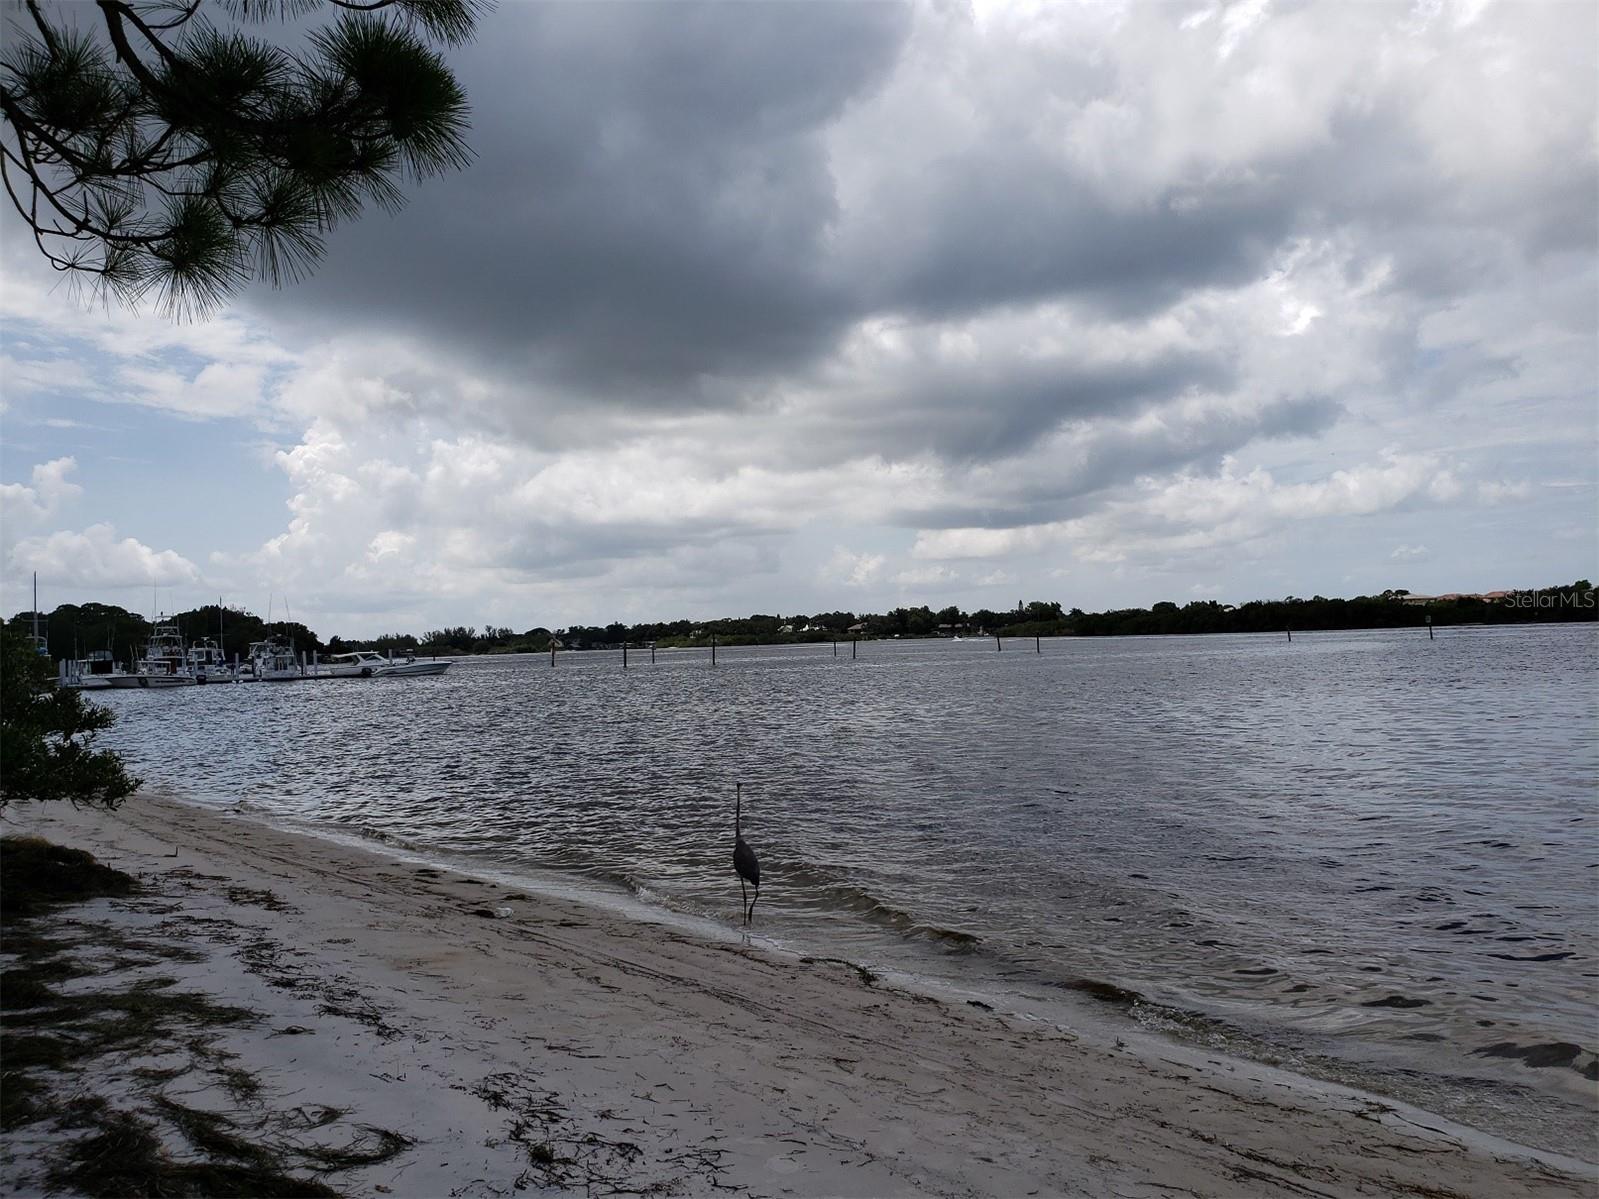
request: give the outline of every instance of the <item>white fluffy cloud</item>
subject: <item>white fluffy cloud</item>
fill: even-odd
[[[825,583],[852,588],[866,587],[875,583],[881,575],[887,559],[883,554],[851,551],[839,546],[821,569],[821,578]]]
[[[118,382],[132,401],[192,418],[249,417],[261,415],[266,407],[263,391],[264,370],[260,365],[232,362],[210,362],[190,376],[175,370],[125,365],[118,373]]]
[[[55,587],[118,588],[141,585],[175,586],[198,583],[201,576],[197,566],[173,550],[156,550],[131,537],[119,538],[110,524],[95,524],[79,532],[60,531],[19,541],[10,552],[8,563],[17,573],[36,571]]]
[[[31,485],[17,484],[0,484],[0,523],[4,524],[8,533],[14,535],[16,530],[30,528],[56,517],[66,503],[82,493],[81,486],[68,480],[67,476],[78,468],[75,458],[68,456],[35,465],[31,473]]]

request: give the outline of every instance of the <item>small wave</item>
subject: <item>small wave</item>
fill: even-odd
[[[588,865],[578,871],[586,877],[615,886],[632,894],[635,898],[650,899],[660,903],[657,893],[631,872],[601,865]]]
[[[1078,978],[1055,984],[1063,989],[1085,994],[1099,1001],[1123,1007],[1129,1007],[1147,1002],[1142,993],[1103,980],[1084,978]]]
[[[405,839],[378,827],[361,824],[345,825],[345,831],[361,839],[400,849],[415,850],[416,846]]]
[[[931,940],[954,952],[972,952],[982,944],[982,938],[975,934],[922,921],[905,911],[887,903],[864,888],[852,883],[835,883],[818,888],[832,906],[851,912],[870,922],[892,929],[904,937]]]
[[[904,935],[911,937],[922,937],[938,941],[955,950],[973,951],[982,943],[982,939],[974,934],[927,924],[916,924],[905,930]]]

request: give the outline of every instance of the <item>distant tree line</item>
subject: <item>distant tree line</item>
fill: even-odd
[[[1583,578],[1571,584],[1517,592],[1493,600],[1469,596],[1421,602],[1402,589],[1349,599],[1321,597],[1256,600],[1235,606],[1207,600],[1089,613],[1051,601],[1031,601],[1011,610],[899,607],[885,613],[828,612],[593,626],[574,625],[563,629],[457,626],[431,630],[420,636],[395,632],[361,640],[330,636],[325,642],[299,622],[266,622],[246,610],[208,605],[167,618],[188,640],[219,639],[226,655],[244,657],[250,643],[276,636],[302,651],[328,654],[358,649],[424,655],[548,652],[552,644],[567,650],[617,648],[624,644],[672,647],[820,642],[850,638],[1094,636],[1307,631],[1421,626],[1430,617],[1434,626],[1596,620],[1599,608],[1592,583]],[[121,662],[140,655],[152,629],[146,618],[109,604],[66,605],[40,616],[40,630],[48,639],[51,659],[86,657],[90,651],[109,648]],[[11,617],[12,628],[30,629],[34,614],[30,610]]]
[[[1599,616],[1593,586],[1585,579],[1566,585],[1512,593],[1504,598],[1488,600],[1473,596],[1417,602],[1403,589],[1349,599],[1321,597],[1257,600],[1234,606],[1211,601],[1195,601],[1182,606],[1163,601],[1148,609],[1128,609],[1089,614],[1074,609],[1065,622],[1076,635],[1132,635],[1271,632],[1422,626],[1429,616],[1434,626],[1592,620]]]
[[[125,662],[142,655],[154,627],[149,619],[114,605],[92,604],[65,604],[39,617],[39,631],[47,640],[51,659],[82,659],[97,651],[109,650],[116,661]],[[197,643],[207,638],[220,643],[226,656],[245,658],[249,644],[275,637],[306,651],[321,651],[329,648],[304,624],[291,621],[267,622],[247,611],[213,604],[162,618],[162,624],[175,624],[186,641]],[[13,627],[31,633],[33,618],[32,610],[16,614],[9,623]]]

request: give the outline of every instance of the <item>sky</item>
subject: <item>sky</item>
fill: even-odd
[[[1087,610],[1188,601],[1534,587],[1599,575],[1599,8],[1587,2],[970,3],[542,4],[505,0],[449,58],[473,105],[470,168],[410,186],[407,206],[340,226],[313,278],[279,291],[255,286],[204,323],[95,304],[60,285],[12,219],[0,220],[0,610],[24,610],[36,570],[42,608],[97,600],[148,613],[223,601],[347,637],[457,625],[538,626],[958,604],[967,610],[1047,598]]]

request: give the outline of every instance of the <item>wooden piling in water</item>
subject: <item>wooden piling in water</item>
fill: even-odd
[[[626,641],[624,640],[622,647],[622,667],[624,670],[628,668],[628,646]]]
[[[1425,619],[1429,636],[1429,640],[1434,640],[1434,633],[1433,622],[1431,614],[1427,614]]]
[[[996,652],[1002,652],[1002,642],[1000,637],[997,633],[995,636],[996,644]]]
[[[556,663],[556,647],[555,640],[551,637],[550,646],[550,664],[553,669]]]
[[[852,660],[855,660],[857,656],[857,647],[858,639],[852,637],[851,643],[852,647]]]
[[[714,668],[717,663],[717,658],[716,654],[717,644],[714,635],[711,640],[711,664]]]

